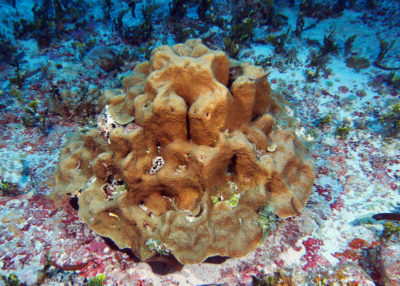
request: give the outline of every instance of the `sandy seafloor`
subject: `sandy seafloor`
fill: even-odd
[[[352,54],[374,61],[379,53],[379,42],[377,35],[389,42],[398,39],[383,61],[388,66],[400,66],[400,9],[398,1],[380,1],[377,10],[366,10],[363,3],[358,11],[346,9],[340,16],[319,21],[315,27],[303,32],[301,40],[289,35],[287,46],[297,48],[297,61],[287,62],[282,58],[281,68],[267,67],[272,88],[279,92],[288,103],[288,111],[297,119],[294,128],[311,152],[314,161],[315,185],[306,207],[299,216],[281,221],[278,227],[257,250],[239,259],[229,259],[220,264],[203,263],[198,265],[185,265],[181,272],[165,275],[154,274],[148,264],[134,261],[125,253],[112,249],[77,217],[77,213],[67,202],[48,198],[55,188],[54,172],[58,161],[58,155],[68,135],[85,124],[76,117],[65,118],[51,111],[47,117],[50,129],[48,136],[43,136],[38,127],[26,128],[19,120],[27,103],[39,98],[39,111],[45,110],[53,81],[58,80],[62,88],[71,89],[84,83],[94,90],[120,86],[119,77],[144,59],[139,47],[126,44],[108,24],[101,22],[101,9],[89,1],[88,15],[94,15],[94,29],[81,33],[97,39],[96,46],[109,46],[117,50],[127,47],[138,52],[138,60],[127,63],[118,70],[107,74],[98,67],[88,65],[79,56],[71,38],[56,40],[46,49],[39,50],[34,39],[15,40],[16,46],[25,52],[22,70],[31,71],[48,65],[47,77],[41,70],[27,78],[22,88],[22,100],[7,95],[15,67],[2,63],[0,78],[0,88],[7,93],[0,100],[1,106],[0,129],[0,177],[6,181],[19,184],[20,195],[12,197],[0,196],[0,273],[4,275],[16,274],[21,281],[33,285],[48,253],[59,265],[89,262],[86,267],[74,272],[65,272],[52,268],[42,285],[82,285],[86,279],[103,272],[106,276],[105,285],[198,285],[212,283],[223,285],[251,285],[252,275],[269,274],[282,269],[299,285],[318,285],[318,277],[325,277],[325,285],[372,285],[384,275],[390,278],[386,285],[400,285],[400,249],[398,241],[382,242],[380,238],[383,227],[381,222],[368,220],[375,213],[400,211],[400,150],[399,139],[386,137],[375,113],[385,114],[395,102],[399,102],[399,91],[381,79],[390,72],[371,65],[358,71],[346,66],[343,49],[345,40],[353,34],[357,35],[353,45]],[[324,35],[335,30],[334,38],[339,47],[339,54],[331,56],[327,65],[332,73],[314,82],[307,81],[304,73],[310,48],[305,42],[306,37],[322,42]],[[274,53],[272,45],[255,41],[268,35],[263,26],[255,30],[254,40],[244,43],[239,55],[240,60],[254,62]],[[17,1],[17,12],[7,1],[0,1],[1,19],[0,29],[5,35],[11,31],[12,22],[20,17],[32,20],[31,1]],[[173,45],[174,39],[168,27],[157,21],[152,38],[153,46],[161,45],[161,39]],[[221,48],[224,31],[216,26],[201,36],[213,39],[214,48]],[[298,8],[290,8],[284,3],[279,3],[279,12],[288,16],[293,31]],[[350,122],[350,133],[345,139],[335,135],[336,126],[345,121]],[[332,122],[323,127],[318,126],[318,120],[328,115],[332,115]],[[157,13],[168,13],[167,3],[161,5]],[[126,8],[125,2],[115,2],[115,10]],[[317,20],[305,17],[306,27]],[[190,8],[188,17],[196,20],[196,14]]]

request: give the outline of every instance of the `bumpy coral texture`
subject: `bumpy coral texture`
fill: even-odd
[[[265,205],[272,206],[276,215],[283,218],[295,215],[305,207],[313,182],[312,167],[305,158],[305,149],[292,130],[280,128],[276,122],[281,106],[276,96],[272,95],[266,73],[259,67],[230,60],[224,52],[209,49],[199,40],[189,40],[184,44],[157,47],[152,53],[150,61],[137,65],[133,72],[123,80],[123,90],[106,91],[100,101],[100,108],[105,108],[98,120],[98,127],[85,132],[77,133],[69,139],[61,153],[57,174],[57,192],[79,197],[79,215],[96,233],[110,238],[121,248],[131,248],[136,256],[144,261],[158,253],[171,253],[183,264],[200,263],[208,257],[217,255],[239,257],[255,249],[263,237],[259,222],[259,211]]]

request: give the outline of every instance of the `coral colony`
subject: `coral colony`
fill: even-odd
[[[224,52],[209,49],[199,40],[189,40],[185,43],[172,46],[160,46],[153,51],[149,62],[140,63],[123,81],[123,90],[106,90],[98,102],[104,110],[96,128],[73,134],[62,151],[56,175],[57,192],[78,197],[79,215],[96,233],[112,239],[121,249],[130,248],[139,259],[146,260],[157,254],[171,253],[183,264],[199,263],[214,255],[240,257],[255,249],[273,226],[267,210],[283,218],[299,214],[307,202],[314,179],[311,164],[306,158],[306,149],[291,129],[279,127],[279,113],[284,110],[277,96],[272,95],[266,74],[262,68],[246,63],[230,60]],[[116,189],[115,181],[124,186]]]
[[[205,286],[247,286],[400,285],[400,2],[396,0],[228,0],[5,0],[0,3],[0,286],[60,285]]]

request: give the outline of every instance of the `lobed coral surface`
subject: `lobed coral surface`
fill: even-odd
[[[121,248],[130,248],[139,259],[145,260],[157,254],[173,254],[182,264],[195,264],[215,255],[239,257],[255,249],[263,237],[260,221],[260,210],[267,205],[281,218],[295,215],[305,207],[314,179],[311,165],[306,158],[306,149],[291,129],[279,127],[282,104],[271,92],[266,73],[259,67],[229,59],[225,53],[209,49],[198,40],[189,40],[184,44],[158,47],[153,51],[149,62],[140,63],[123,81],[123,90],[106,90],[98,102],[103,112],[98,118],[98,126],[86,132],[75,133],[67,142],[62,150],[56,176],[58,193],[76,196],[79,202],[79,217],[97,233],[110,238]]]

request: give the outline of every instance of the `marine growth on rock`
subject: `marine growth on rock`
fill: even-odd
[[[199,39],[172,46],[160,46],[153,51],[149,62],[140,63],[123,81],[123,90],[106,90],[99,101],[101,113],[98,118],[98,127],[85,132],[76,133],[70,137],[61,153],[57,173],[57,193],[78,197],[80,218],[98,234],[110,238],[121,248],[130,248],[138,258],[145,260],[157,254],[166,255],[172,254],[183,264],[200,263],[208,257],[217,255],[235,257],[240,257],[255,249],[261,241],[265,227],[262,223],[261,210],[270,209],[281,219],[298,214],[305,206],[313,184],[313,172],[304,147],[292,130],[283,128],[278,124],[282,106],[278,97],[272,94],[265,71],[259,67],[229,59],[225,52],[208,49]]]

